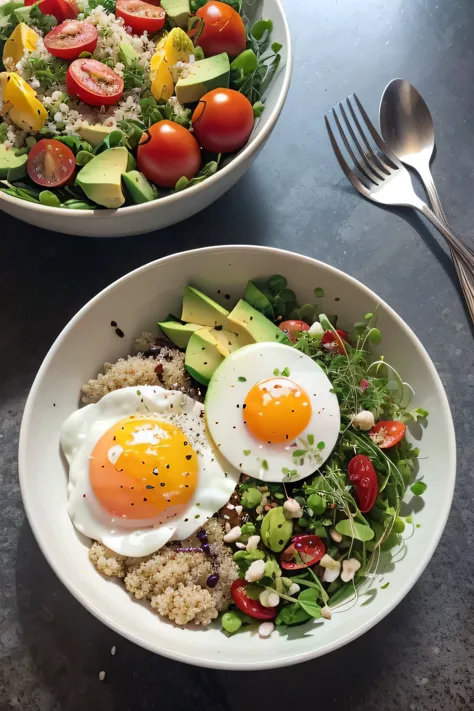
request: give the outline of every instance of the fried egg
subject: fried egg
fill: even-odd
[[[228,501],[239,479],[240,473],[223,458],[207,432],[203,416],[203,405],[182,393],[152,386],[144,386],[139,388],[129,387],[109,393],[98,402],[76,411],[64,422],[61,432],[61,446],[69,465],[68,512],[73,524],[79,532],[102,543],[115,552],[127,556],[144,556],[156,551],[171,540],[184,540],[193,534]]]
[[[340,412],[337,397],[332,391],[332,384],[321,367],[308,356],[287,345],[267,342],[244,346],[227,357],[214,373],[209,385],[205,401],[206,418],[209,430],[218,448],[228,461],[242,472],[261,480],[269,482],[297,481],[311,474],[324,464],[336,444],[340,427]]]

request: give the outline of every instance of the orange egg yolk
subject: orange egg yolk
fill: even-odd
[[[260,381],[250,389],[245,400],[244,420],[248,428],[257,439],[269,443],[281,443],[292,440],[303,432],[310,422],[312,411],[311,402],[306,392],[298,385],[288,378],[271,378]]]
[[[157,419],[131,416],[118,422],[103,435],[94,447],[89,464],[89,475],[92,488],[99,503],[109,512],[118,517],[136,519],[150,519],[158,517],[162,520],[176,516],[191,500],[197,485],[198,471],[198,455],[187,440],[182,430],[172,424]]]

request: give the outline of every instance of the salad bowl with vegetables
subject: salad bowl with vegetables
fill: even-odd
[[[0,205],[5,211],[31,223],[59,231],[90,236],[119,236],[157,229],[186,218],[210,204],[240,178],[269,138],[286,98],[291,72],[290,39],[280,0],[162,0],[45,0],[11,0],[0,5],[1,97],[0,128]]]
[[[86,608],[119,633],[154,652],[196,665],[247,670],[284,666],[322,655],[356,638],[388,614],[413,586],[431,558],[446,523],[455,483],[455,448],[452,421],[444,390],[429,356],[405,322],[370,290],[336,269],[306,257],[271,248],[229,246],[193,251],[168,257],[138,269],[110,286],[82,309],[60,335],[42,365],[27,402],[20,440],[20,483],[27,516],[43,552],[62,581]],[[166,428],[154,443],[149,437],[161,423]],[[127,462],[137,462],[135,475]]]

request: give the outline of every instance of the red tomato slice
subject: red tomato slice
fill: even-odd
[[[188,130],[176,123],[167,120],[163,120],[151,126],[149,130],[144,134],[137,150],[137,161],[139,170],[150,180],[160,186],[174,188],[179,179],[184,176],[190,180],[198,173],[201,163],[201,151],[195,138]]]
[[[281,555],[280,563],[282,568],[289,570],[297,570],[309,567],[314,565],[322,559],[326,552],[325,546],[322,540],[317,536],[308,534],[295,537],[290,545]]]
[[[310,327],[306,322],[299,320],[288,320],[280,323],[279,327],[288,337],[291,342],[296,342],[298,334],[304,331],[308,331]]]
[[[44,43],[48,51],[54,56],[63,59],[68,60],[77,58],[83,52],[88,52],[92,53],[96,47],[98,39],[98,33],[96,28],[92,23],[73,20],[68,20],[53,28],[44,38]]]
[[[42,139],[33,146],[28,155],[27,164],[27,171],[30,178],[36,183],[45,187],[59,187],[67,183],[73,175],[76,164],[75,157],[71,149],[59,141],[52,139]]]
[[[79,9],[75,1],[76,0],[56,0],[59,6],[62,16],[62,21],[68,19],[75,19],[79,13]]]
[[[213,56],[225,52],[231,57],[235,57],[246,49],[246,33],[244,24],[239,14],[225,2],[210,1],[196,12],[196,17],[200,18],[188,35],[193,39],[195,46],[201,46],[206,57]]]
[[[366,513],[374,506],[378,493],[378,482],[376,473],[371,461],[366,455],[357,455],[351,459],[348,465],[348,473],[350,481],[354,484],[359,509],[361,513]]]
[[[239,150],[247,143],[254,126],[254,115],[252,106],[247,98],[241,93],[231,89],[219,88],[209,92],[202,97],[193,114],[192,120],[194,133],[201,147],[208,151],[216,153],[233,153]]]
[[[336,334],[332,331],[326,331],[323,335],[321,340],[321,344],[326,346],[326,349],[334,353],[342,354],[346,353],[343,341],[349,343],[349,335],[347,332],[340,330],[336,330]]]
[[[96,60],[88,58],[74,60],[69,67],[66,76],[66,86],[68,94],[92,106],[112,105],[117,103],[123,94],[124,82],[122,78],[106,65]]]
[[[59,23],[63,22],[66,18],[76,18],[79,10],[76,4],[75,0],[41,0],[38,6],[43,15],[53,15]],[[25,6],[31,6],[38,0],[25,0]]]
[[[399,421],[378,421],[370,431],[369,435],[379,447],[383,449],[392,447],[400,442],[405,436],[406,432],[406,428],[405,424]]]
[[[277,615],[277,608],[265,608],[258,600],[254,600],[246,596],[245,589],[249,583],[244,579],[237,579],[232,583],[231,590],[231,595],[234,602],[239,609],[240,610],[251,617],[262,620],[273,620]]]
[[[124,21],[126,26],[130,27],[135,34],[140,35],[146,31],[151,34],[159,31],[164,25],[166,17],[166,13],[164,9],[160,7],[141,0],[117,0],[115,13],[117,17],[121,17]]]

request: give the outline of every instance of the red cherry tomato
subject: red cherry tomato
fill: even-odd
[[[194,133],[201,147],[208,151],[216,153],[232,153],[241,149],[247,142],[254,126],[254,117],[252,105],[244,95],[232,89],[218,88],[209,92],[202,97],[193,114],[192,120]]]
[[[36,183],[45,187],[59,187],[67,183],[73,175],[76,164],[75,157],[71,149],[59,141],[52,139],[42,139],[33,146],[28,155],[27,164],[27,171],[30,178]]]
[[[405,436],[406,432],[406,428],[405,424],[399,421],[378,421],[370,431],[369,434],[381,449],[390,448],[399,443]]]
[[[281,555],[280,563],[282,568],[289,570],[298,570],[309,567],[314,565],[322,559],[326,552],[325,546],[323,542],[318,536],[312,535],[301,535],[293,539],[290,545]]]
[[[195,45],[201,47],[206,57],[213,56],[225,52],[231,57],[235,57],[246,49],[246,33],[244,24],[239,14],[225,2],[209,1],[195,13],[199,20],[195,21],[195,25],[189,33]]]
[[[75,0],[41,0],[38,6],[43,15],[53,15],[59,23],[63,22],[66,18],[76,18],[79,11]],[[27,6],[33,5],[38,0],[25,0],[24,4]]]
[[[88,58],[75,59],[69,66],[66,76],[66,86],[68,94],[78,98],[85,103],[93,106],[112,105],[117,103],[123,94],[124,82],[122,78],[106,65],[96,60]]]
[[[307,331],[311,328],[306,322],[299,320],[288,320],[280,323],[279,327],[288,337],[291,342],[295,342],[297,339],[297,335],[303,331]]]
[[[44,43],[48,51],[54,56],[63,59],[68,60],[77,58],[83,52],[88,52],[92,53],[96,47],[98,39],[98,33],[96,28],[92,23],[73,20],[68,20],[53,28],[44,38]]]
[[[180,178],[184,176],[190,180],[199,172],[201,161],[201,153],[198,143],[192,134],[181,125],[167,120],[163,120],[153,125],[143,135],[137,151],[137,161],[139,170],[151,181],[162,187],[174,187]]]
[[[240,610],[251,617],[262,620],[273,620],[277,615],[277,608],[268,608],[263,606],[258,600],[254,600],[246,596],[245,589],[249,583],[244,579],[236,579],[231,586],[231,595],[234,602],[239,609]]]
[[[374,506],[378,493],[378,482],[376,473],[371,461],[366,455],[357,455],[351,459],[348,465],[348,473],[350,481],[354,484],[360,513],[366,513]]]
[[[344,345],[342,341],[349,342],[349,336],[347,332],[340,330],[336,330],[336,334],[332,331],[326,331],[323,336],[321,340],[321,344],[326,346],[328,351],[335,353],[342,354],[346,353]]]
[[[166,13],[164,9],[160,7],[141,0],[117,0],[115,13],[117,17],[123,18],[126,26],[130,27],[135,34],[141,35],[146,31],[151,34],[159,31],[164,25],[166,17]]]

